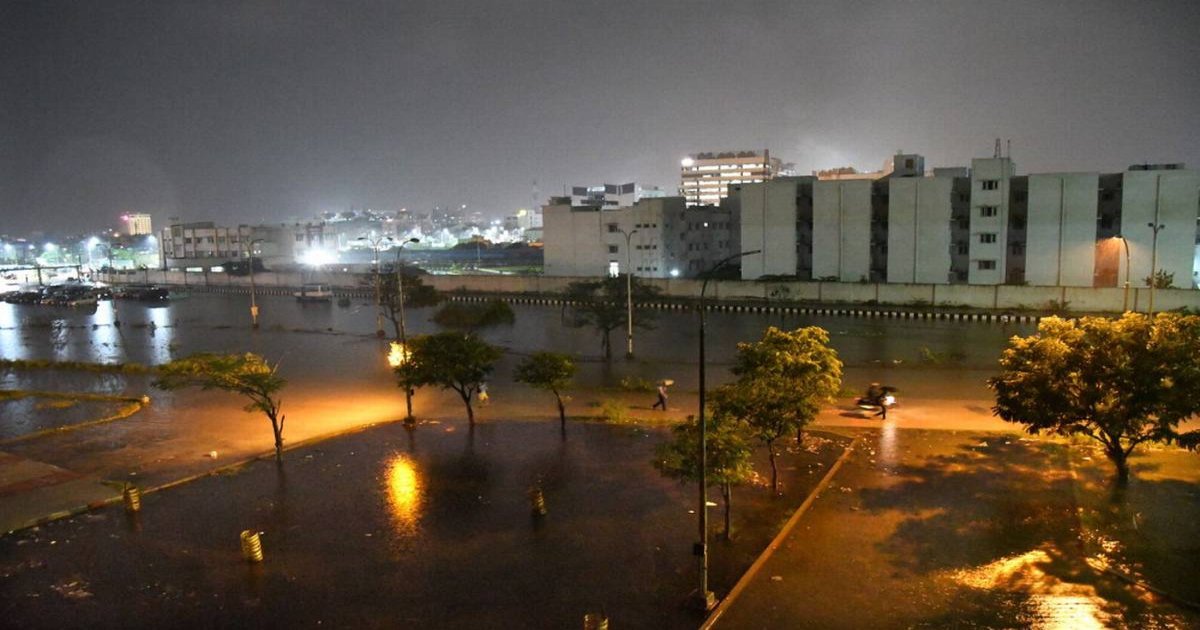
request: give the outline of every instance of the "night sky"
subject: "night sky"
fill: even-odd
[[[352,207],[388,210],[464,204],[495,217],[532,204],[535,179],[542,200],[573,184],[627,181],[676,189],[679,158],[694,151],[768,148],[803,172],[848,164],[872,170],[897,149],[925,154],[928,166],[956,165],[991,155],[994,137],[1010,138],[1018,172],[1120,170],[1135,162],[1184,162],[1200,168],[1200,2],[969,2],[817,2],[515,1],[360,2],[319,0],[204,2],[194,0],[18,2],[0,0],[0,233],[17,234],[36,229],[81,231],[114,223],[120,211],[150,212],[160,226],[169,216],[230,223],[275,220]]]

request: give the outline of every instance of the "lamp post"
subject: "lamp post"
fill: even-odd
[[[732,261],[750,255],[761,253],[761,250],[751,250],[723,258],[705,272],[699,299],[699,404],[698,419],[700,431],[699,448],[699,496],[698,509],[700,541],[697,546],[697,554],[699,558],[700,580],[698,595],[699,602],[705,612],[711,609],[715,601],[713,594],[708,588],[707,464],[706,441],[707,430],[705,415],[706,394],[705,335],[706,327],[704,299],[708,283],[714,273]]]
[[[376,336],[380,338],[385,336],[382,324],[382,313],[380,275],[379,258],[379,246],[385,241],[391,241],[391,237],[374,237],[373,232],[371,237],[363,236],[355,240],[370,244],[373,250],[374,258],[375,290],[376,314]]]
[[[254,280],[254,246],[258,243],[264,242],[265,239],[260,238],[251,240],[247,246],[247,253],[249,260],[249,273],[251,293],[251,303],[250,310],[252,322],[252,328],[256,330],[259,326],[258,318],[259,310],[256,301],[256,288]]]
[[[625,237],[627,266],[626,272],[627,322],[627,343],[626,358],[629,359],[633,358],[633,326],[632,293],[632,282],[631,247],[631,237],[639,231],[637,229],[627,232],[623,229],[617,229]]]
[[[1124,247],[1126,262],[1125,276],[1123,296],[1123,312],[1128,312],[1129,295],[1130,287],[1130,279],[1131,263],[1130,252],[1128,242],[1122,235],[1116,235],[1113,238],[1121,241]]]
[[[1160,230],[1166,227],[1164,224],[1152,222],[1147,224],[1152,231],[1152,253],[1150,274],[1149,281],[1149,292],[1148,315],[1153,315],[1154,311],[1154,302],[1155,290],[1157,282],[1156,271],[1157,237]]]
[[[396,252],[397,299],[399,304],[400,326],[399,324],[400,342],[404,353],[408,353],[406,336],[403,285],[403,275],[401,265],[401,253],[405,245],[419,243],[419,238],[413,237],[400,243]],[[411,424],[413,420],[412,405],[412,389],[406,383],[404,388],[405,392],[406,412],[405,422]]]

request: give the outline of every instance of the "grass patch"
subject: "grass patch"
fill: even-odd
[[[6,359],[0,359],[0,369],[7,370],[44,370],[75,371],[95,373],[110,373],[145,374],[153,372],[156,368],[136,363],[96,363],[73,361],[62,361]]]

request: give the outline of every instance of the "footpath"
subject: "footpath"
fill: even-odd
[[[854,452],[805,513],[777,539],[778,548],[745,577],[708,620],[706,628],[766,628],[1055,627],[1086,628],[1127,627],[1199,627],[1200,613],[1126,582],[1103,569],[1117,548],[1135,541],[1110,536],[1106,545],[1086,544],[1097,532],[1095,523],[1081,524],[1079,490],[1069,457],[1079,449],[1064,443],[1030,439],[1015,433],[897,429],[890,424],[862,435]],[[1194,505],[1145,507],[1140,515],[1160,528],[1197,511]],[[1196,547],[1171,543],[1175,567],[1196,567],[1200,557]],[[1148,582],[1171,578],[1164,570],[1141,575]],[[1191,461],[1189,475],[1194,483],[1200,462]],[[1194,535],[1197,525],[1178,522],[1177,526]],[[1143,546],[1162,545],[1167,539],[1137,541]],[[1183,589],[1190,578],[1175,582]]]

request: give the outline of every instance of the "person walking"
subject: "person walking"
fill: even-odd
[[[661,407],[662,411],[666,411],[668,398],[667,393],[667,381],[660,381],[657,388],[657,402],[652,406],[652,410]]]

